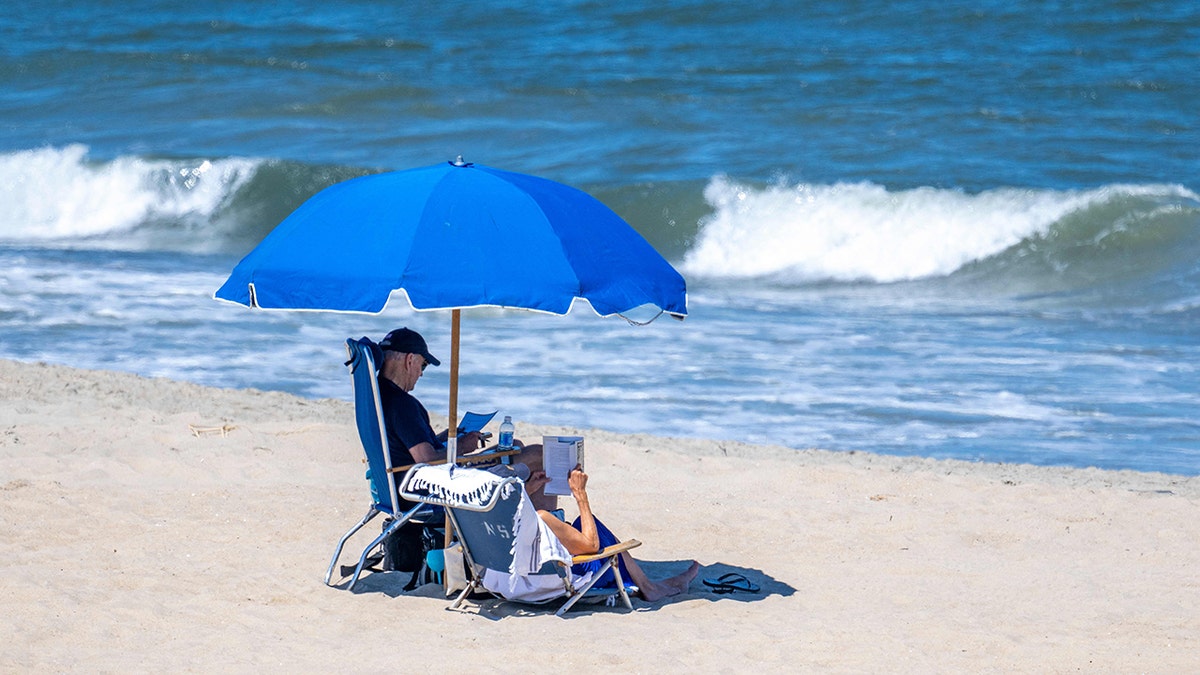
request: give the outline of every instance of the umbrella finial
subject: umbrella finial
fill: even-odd
[[[460,153],[454,161],[450,162],[451,165],[462,168],[472,166],[472,163],[464,161],[463,157]]]

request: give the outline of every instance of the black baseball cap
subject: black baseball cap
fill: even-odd
[[[405,327],[390,331],[379,344],[380,348],[385,351],[394,351],[404,353],[420,354],[432,365],[436,366],[440,365],[440,361],[430,354],[424,338],[417,332]]]

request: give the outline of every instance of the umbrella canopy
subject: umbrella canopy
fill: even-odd
[[[453,309],[450,367],[450,419],[456,421],[460,308],[483,306],[522,308],[565,315],[578,297],[584,299],[603,317],[650,305],[681,320],[687,314],[685,282],[680,274],[626,222],[589,194],[550,180],[464,162],[458,161],[417,169],[366,176],[336,184],[314,195],[281,223],[239,263],[214,297],[259,308],[381,312],[393,291],[404,291],[414,309]],[[451,462],[457,453],[454,433],[448,441]]]
[[[238,264],[215,297],[254,307],[381,312],[393,291],[403,289],[415,310],[488,306],[524,308],[565,315],[576,298],[584,298],[603,317],[649,304],[681,319],[687,313],[684,278],[625,221],[589,194],[554,181],[460,161],[428,167],[366,176],[336,184],[316,194],[290,215]]]

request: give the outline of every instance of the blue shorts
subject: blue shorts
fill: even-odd
[[[618,543],[621,541],[597,518],[595,519],[601,549]],[[572,565],[572,572],[576,575],[581,575],[591,572],[596,572],[603,566],[604,560],[596,560],[588,562]],[[592,588],[616,588],[616,583],[612,570],[609,570],[594,584]],[[624,585],[628,587],[635,586],[628,573],[623,558],[618,557],[618,563]],[[580,519],[577,518],[572,524],[575,529],[580,530]]]

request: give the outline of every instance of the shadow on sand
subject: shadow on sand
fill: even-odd
[[[650,603],[635,595],[631,596],[634,612],[654,611],[663,606],[693,600],[749,602],[758,601],[771,596],[789,597],[797,591],[789,585],[775,579],[761,570],[722,563],[716,563],[701,567],[695,580],[691,583],[687,592]],[[426,584],[407,592],[403,590],[412,577],[412,573],[390,572],[370,572],[364,571],[352,593],[382,593],[390,597],[419,597],[445,599],[447,608],[457,594],[446,599],[440,584]],[[475,595],[463,606],[464,613],[494,620],[507,617],[552,615],[561,604],[561,600],[539,605],[503,601],[485,593]],[[703,580],[715,580],[727,574],[739,574],[759,588],[758,592],[735,591],[728,593],[716,593]],[[663,579],[685,571],[691,560],[674,561],[638,561],[650,579]],[[589,604],[583,600],[565,614],[566,618],[582,616],[603,612],[625,612],[624,606],[608,606],[602,601]],[[333,588],[345,589],[348,581],[344,581]]]
[[[635,609],[651,609],[666,605],[689,600],[704,599],[711,601],[728,600],[746,602],[758,601],[771,596],[790,597],[797,590],[785,583],[775,579],[763,571],[758,569],[721,563],[714,563],[701,567],[697,576],[689,586],[688,592],[652,603],[641,602],[641,608],[635,602]],[[718,593],[711,587],[705,584],[704,580],[716,580],[727,574],[740,575],[758,588],[757,592],[738,590],[732,592]],[[651,579],[675,575],[687,567],[690,561],[657,562],[638,561]]]

